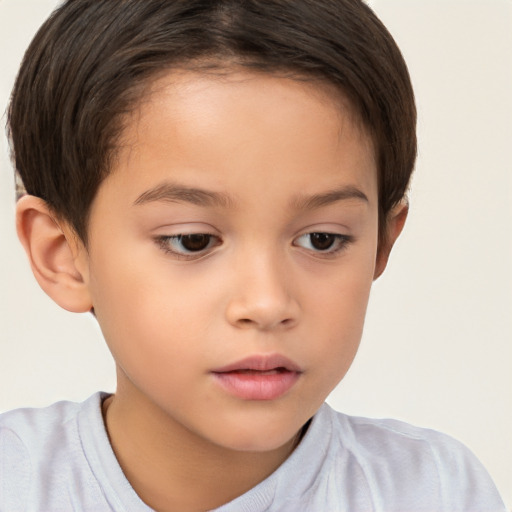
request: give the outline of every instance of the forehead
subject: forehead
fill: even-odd
[[[269,185],[294,181],[296,185],[303,178],[315,177],[321,189],[323,180],[331,180],[344,169],[361,170],[360,176],[355,172],[351,178],[371,191],[376,185],[375,159],[372,143],[347,99],[333,86],[317,80],[305,80],[243,70],[205,73],[182,70],[167,73],[151,83],[135,111],[125,118],[122,140],[112,171],[112,177],[119,173],[131,176],[129,182],[139,185],[165,179],[179,171],[196,170],[212,183],[221,186],[234,178],[240,181],[254,174],[270,179]]]

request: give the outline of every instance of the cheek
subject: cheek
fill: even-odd
[[[318,279],[316,286],[310,288],[311,304],[313,304],[316,311],[314,316],[322,318],[327,328],[340,332],[346,332],[351,325],[355,328],[363,323],[374,274],[375,262],[374,253],[370,250],[359,250],[349,254],[338,268],[334,270],[329,269],[328,273]],[[330,318],[332,322],[325,322]]]
[[[374,260],[367,257],[354,255],[353,261],[348,262],[344,267],[340,267],[339,272],[330,279],[325,281],[322,286],[316,287],[311,294],[310,308],[311,314],[309,320],[315,323],[311,330],[315,335],[313,341],[316,345],[316,365],[323,368],[325,378],[336,383],[347,371],[357,351],[362,334],[367,306],[372,283]]]
[[[164,258],[155,258],[151,249],[146,251],[124,251],[120,254],[104,254],[94,260],[108,263],[94,266],[91,273],[94,277],[91,286],[95,312],[106,341],[116,360],[123,368],[156,368],[164,364],[170,369],[188,365],[191,355],[190,347],[200,346],[208,322],[206,316],[207,305],[213,301],[207,300],[203,289],[198,290],[197,280],[189,279],[181,273],[171,273],[169,265]],[[201,301],[194,300],[194,297],[202,297]]]

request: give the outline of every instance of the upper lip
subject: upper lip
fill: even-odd
[[[212,373],[223,373],[246,370],[263,371],[261,372],[273,370],[279,368],[294,372],[302,373],[303,370],[294,362],[290,359],[280,354],[272,354],[268,355],[252,355],[235,362],[219,368],[212,370]]]

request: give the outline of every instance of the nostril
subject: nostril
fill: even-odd
[[[242,317],[235,320],[234,323],[236,325],[240,328],[249,328],[256,327],[263,330],[278,328],[283,328],[287,329],[293,327],[295,324],[295,318],[288,316],[282,319],[260,318]]]
[[[267,300],[257,300],[259,297],[251,297],[251,300],[244,300],[245,297],[238,298],[230,300],[225,311],[226,319],[232,326],[248,329],[253,328],[260,330],[283,329],[290,329],[296,325],[298,319],[299,311],[298,304],[294,301],[286,297],[272,298],[274,300],[268,300],[268,297],[263,297]]]

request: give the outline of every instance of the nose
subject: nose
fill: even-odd
[[[293,285],[291,277],[278,258],[267,255],[254,255],[250,259],[246,258],[236,264],[232,271],[234,285],[230,299],[226,308],[226,317],[229,323],[238,328],[250,328],[262,331],[269,331],[279,329],[289,329],[296,325],[299,319],[300,311],[300,306],[293,292]]]

